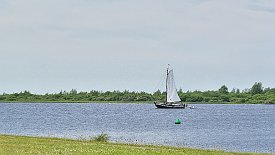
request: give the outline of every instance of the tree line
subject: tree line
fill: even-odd
[[[29,91],[25,91],[18,93],[8,94],[4,93],[0,95],[0,102],[149,102],[153,101],[158,100],[158,101],[165,100],[166,93],[162,91],[158,90],[153,93],[130,91],[127,90],[123,91],[99,91],[93,90],[89,92],[79,92],[73,88],[71,91],[61,91],[58,93],[40,95],[38,94],[33,94]],[[264,88],[261,82],[256,82],[251,88],[242,90],[238,89],[233,89],[229,91],[227,86],[223,85],[218,90],[198,91],[190,91],[184,92],[181,88],[178,92],[179,96],[183,102],[192,103],[245,103],[256,104],[260,103],[271,104],[275,104],[275,88]]]

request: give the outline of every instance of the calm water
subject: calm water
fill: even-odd
[[[153,104],[67,104],[41,103],[37,104],[31,103],[0,103],[0,134],[28,135],[35,136],[44,136],[74,138],[89,138],[105,132],[110,136],[112,141],[136,143],[153,144],[180,146],[185,146],[199,148],[211,148],[232,151],[239,151],[260,152],[275,153],[275,105],[202,105],[204,104],[193,105],[198,109],[156,109]],[[174,124],[176,118],[180,118],[183,122],[179,125]]]

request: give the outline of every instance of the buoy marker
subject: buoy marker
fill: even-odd
[[[175,124],[181,124],[181,120],[180,119],[176,119]]]

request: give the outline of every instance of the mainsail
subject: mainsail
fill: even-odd
[[[173,70],[170,70],[167,74],[167,82],[166,80],[167,84],[167,103],[172,102],[177,102],[181,101],[178,95],[176,88],[174,79]]]

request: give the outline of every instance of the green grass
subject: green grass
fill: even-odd
[[[29,137],[24,136],[20,136],[0,135],[0,154],[9,155],[41,155],[64,154],[69,155],[73,154],[82,155],[128,155],[248,155],[251,153],[238,153],[228,152],[213,150],[206,150],[186,148],[169,147],[161,146],[142,145],[126,144],[103,142],[79,140],[75,140],[56,138]]]

